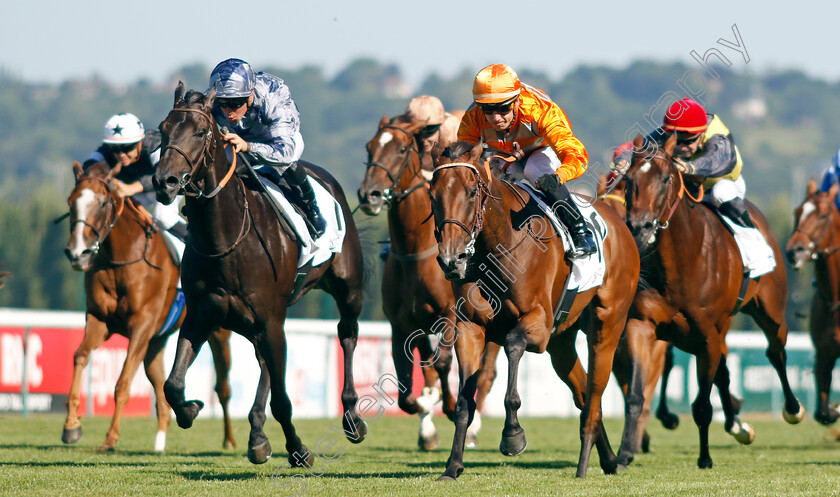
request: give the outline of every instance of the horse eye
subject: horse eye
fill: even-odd
[[[470,195],[470,199],[471,198],[475,197],[478,191],[478,188],[473,188],[470,192],[469,197]]]
[[[405,153],[407,149],[406,147],[402,147],[400,151],[400,153]]]

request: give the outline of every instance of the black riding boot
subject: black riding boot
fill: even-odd
[[[747,209],[744,200],[736,197],[735,199],[722,203],[718,208],[721,213],[739,225],[748,228],[755,228]]]
[[[548,174],[538,178],[539,188],[546,196],[549,205],[569,230],[575,247],[569,256],[576,258],[588,256],[598,249],[592,232],[575,202],[571,199],[568,189],[563,185],[555,174]]]
[[[318,238],[324,234],[326,227],[326,223],[321,214],[316,202],[313,189],[307,180],[307,174],[305,168],[294,161],[283,173],[288,183],[299,195],[300,201],[299,205],[303,208],[306,218],[308,228],[313,238]]]

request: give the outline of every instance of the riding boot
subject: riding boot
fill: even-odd
[[[744,199],[735,197],[735,199],[722,203],[718,208],[721,213],[729,218],[735,223],[743,227],[750,228],[755,228],[745,204]]]
[[[314,192],[311,186],[307,180],[307,174],[305,168],[294,161],[282,174],[290,186],[299,194],[300,204],[305,214],[308,228],[312,237],[317,239],[325,233],[326,227],[326,223],[320,212],[316,202]]]
[[[566,186],[561,183],[559,177],[554,174],[545,174],[537,180],[540,190],[546,195],[548,203],[554,212],[569,230],[575,249],[571,252],[570,257],[575,258],[585,257],[596,252],[597,246],[593,234],[576,204],[572,199]]]

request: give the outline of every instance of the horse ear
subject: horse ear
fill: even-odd
[[[74,161],[72,168],[76,182],[84,175],[84,172],[82,167],[78,161]]]
[[[183,82],[179,80],[175,90],[174,99],[174,105],[176,105],[184,100],[183,98],[185,93],[185,86]]]
[[[389,124],[390,124],[390,120],[387,115],[383,115],[379,123],[379,128],[381,128]]]
[[[205,105],[208,111],[212,108],[217,93],[216,82],[211,88],[210,88],[205,96]]]
[[[434,142],[433,147],[432,145],[431,151],[432,163],[436,166],[441,155],[441,150],[438,142]]]
[[[640,150],[642,148],[644,143],[644,139],[641,134],[637,134],[633,141],[633,145],[636,150]]]
[[[675,131],[667,140],[663,148],[664,152],[670,157],[673,156],[673,151],[676,145],[677,141],[677,135]]]
[[[808,183],[807,186],[807,196],[811,196],[817,192],[817,184],[815,179],[811,178]]]
[[[122,168],[121,162],[117,164],[117,165],[110,169],[108,173],[104,179],[107,182],[114,178],[118,175]]]

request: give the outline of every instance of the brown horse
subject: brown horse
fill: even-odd
[[[164,325],[175,298],[179,271],[147,212],[128,199],[117,196],[109,182],[118,169],[109,170],[105,163],[94,164],[85,173],[76,161],[73,166],[76,184],[69,197],[70,239],[64,252],[74,269],[85,272],[86,310],[85,336],[74,355],[74,372],[67,404],[67,415],[62,436],[63,443],[76,443],[83,435],[77,412],[80,402],[80,379],[91,352],[114,334],[125,336],[129,341],[126,358],[115,389],[115,405],[112,423],[100,450],[113,450],[118,440],[121,413],[129,397],[130,385],[142,360],[147,375],[154,388],[157,404],[158,430],[154,450],[164,451],[167,430],[170,420],[170,409],[163,396],[164,373],[163,351],[169,333],[157,334]],[[216,390],[224,415],[224,448],[235,448],[228,412],[230,393],[228,374],[230,368],[229,331],[221,330],[211,337],[217,376]],[[182,317],[166,330],[171,332],[181,324]]]
[[[310,270],[293,301],[299,250],[298,245],[281,227],[268,200],[261,195],[253,177],[246,180],[234,174],[226,158],[223,139],[211,113],[216,88],[205,94],[194,91],[185,94],[184,84],[179,82],[175,92],[174,108],[160,126],[164,147],[154,179],[158,201],[170,204],[181,191],[185,193],[190,232],[182,266],[182,281],[187,304],[187,315],[181,328],[175,362],[164,388],[167,399],[174,409],[179,426],[189,428],[201,407],[196,401],[185,401],[184,382],[187,369],[209,334],[220,326],[235,330],[250,340],[268,367],[272,394],[271,411],[283,428],[290,464],[311,467],[314,457],[302,443],[292,423],[292,407],[285,384],[287,346],[284,325],[288,306],[295,303],[306,291],[317,286],[334,297],[339,311],[338,335],[344,353],[343,424],[347,438],[354,443],[362,442],[367,433],[367,427],[356,408],[358,398],[353,381],[352,359],[358,336],[358,317],[362,307],[364,270],[359,236],[340,186],[326,171],[306,162],[306,169],[340,202],[346,225],[346,233],[341,251],[326,262]],[[270,454],[266,440],[249,441],[249,460],[263,463]]]
[[[555,306],[565,294],[566,281],[571,270],[561,239],[550,232],[546,219],[520,188],[493,177],[480,159],[482,147],[459,141],[438,158],[430,192],[439,246],[439,262],[452,283],[456,301],[457,322],[455,348],[459,364],[460,382],[455,416],[456,430],[451,454],[441,479],[455,479],[463,470],[463,451],[467,425],[471,422],[475,409],[474,397],[481,356],[487,341],[503,345],[509,361],[507,392],[505,399],[506,419],[499,450],[506,455],[517,455],[526,448],[526,438],[516,416],[521,403],[517,388],[519,361],[526,350],[541,353],[548,350],[556,373],[572,390],[575,404],[581,411],[581,449],[576,476],[585,477],[592,446],[597,446],[602,469],[607,473],[616,473],[618,464],[602,424],[601,397],[609,378],[615,349],[619,341],[638,281],[639,259],[629,231],[614,210],[597,201],[596,208],[609,228],[602,255],[606,261],[606,272],[602,285],[576,294],[566,319],[555,319]],[[583,369],[574,346],[578,329],[586,331],[589,347],[589,375]]]
[[[454,415],[455,400],[447,380],[452,360],[452,346],[433,348],[429,337],[435,332],[432,326],[442,318],[456,320],[452,308],[455,303],[451,285],[446,279],[435,258],[438,254],[428,194],[428,181],[424,175],[431,172],[422,169],[420,155],[414,135],[422,125],[393,121],[383,116],[376,134],[366,145],[368,155],[367,170],[359,191],[360,209],[368,215],[378,215],[384,206],[389,206],[388,221],[391,246],[384,268],[381,287],[384,312],[392,327],[392,354],[399,381],[404,385],[412,385],[414,359],[413,350],[417,348],[425,381],[424,395],[418,399],[410,389],[399,391],[399,407],[408,414],[420,414],[422,421],[417,445],[423,450],[432,450],[439,445],[439,436],[431,420],[429,403],[435,399],[426,392],[440,379],[444,412],[451,420]],[[480,412],[495,375],[495,362],[499,349],[497,345],[489,343],[478,384],[476,417],[468,430],[466,446],[477,446],[477,434],[480,427]],[[453,343],[450,335],[441,339],[440,344]]]
[[[833,368],[840,353],[840,252],[840,218],[835,202],[839,187],[835,183],[828,192],[819,192],[813,179],[808,183],[806,199],[794,212],[794,230],[786,248],[787,259],[794,269],[799,270],[807,260],[814,260],[816,277],[816,291],[812,301],[810,317],[810,333],[815,349],[815,373],[817,396],[817,404],[814,419],[823,424],[832,424],[840,417],[840,413],[829,404],[829,399]]]
[[[729,374],[722,359],[725,353],[725,334],[739,305],[738,299],[743,277],[743,264],[735,240],[714,213],[702,203],[686,198],[685,180],[670,160],[677,139],[674,134],[664,147],[647,157],[642,149],[642,136],[636,138],[633,161],[626,175],[627,220],[639,248],[642,264],[639,292],[627,324],[632,333],[668,341],[697,357],[698,393],[691,410],[700,434],[700,454],[697,465],[701,468],[712,468],[707,432],[712,419],[712,407],[709,399],[712,383],[719,387],[725,419],[725,429],[743,443],[752,441],[752,428],[738,420],[729,390]],[[788,295],[784,266],[779,263],[773,271],[749,282],[740,310],[751,316],[764,331],[769,343],[767,356],[779,375],[783,387],[785,419],[790,423],[799,422],[804,415],[804,409],[790,388],[785,369],[786,357],[784,348],[788,329],[784,316]],[[764,217],[751,205],[750,213],[761,232],[773,248],[777,261],[781,261],[781,254]],[[644,379],[649,373],[640,367],[639,373]]]

